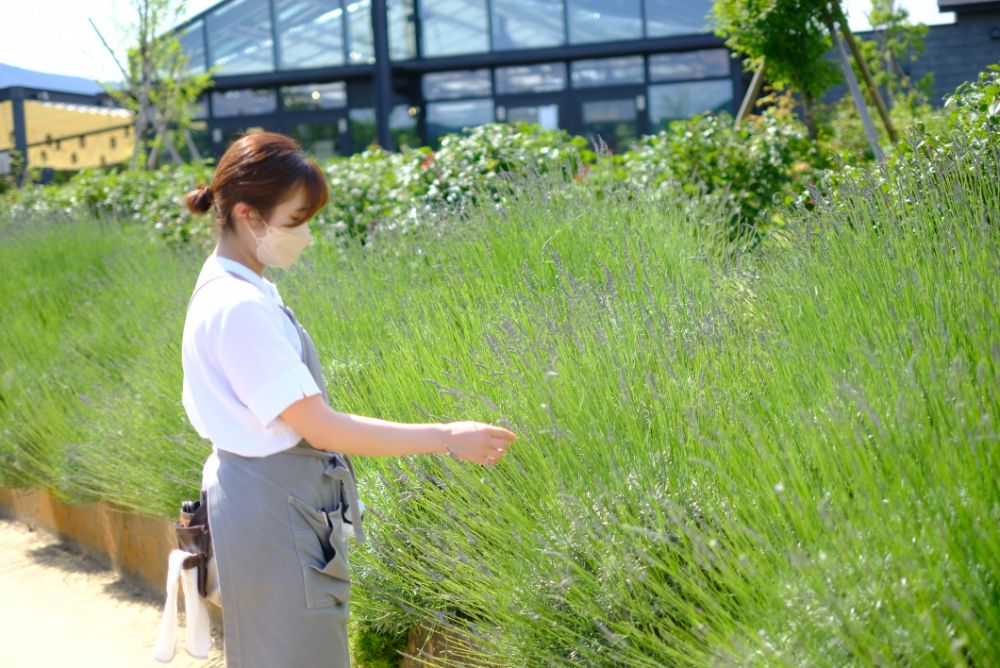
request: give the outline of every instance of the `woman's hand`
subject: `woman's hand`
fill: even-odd
[[[512,442],[518,438],[515,434],[505,428],[472,421],[465,421],[441,424],[446,451],[457,459],[481,464],[492,467],[506,452]]]

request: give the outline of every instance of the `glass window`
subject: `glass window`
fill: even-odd
[[[485,52],[489,49],[488,31],[485,0],[423,0],[419,3],[423,55],[428,57],[470,53]]]
[[[348,61],[352,64],[375,63],[373,31],[371,20],[371,0],[345,0],[345,9],[347,17],[349,42],[348,49]]]
[[[212,92],[213,113],[215,117],[222,117],[270,113],[275,111],[278,105],[274,89],[237,89],[239,90],[216,91]]]
[[[206,68],[206,58],[204,38],[204,25],[202,21],[198,21],[187,28],[185,31],[178,35],[178,39],[184,52],[188,55],[189,59],[187,72],[194,74],[204,72]]]
[[[403,60],[416,58],[416,50],[415,15],[413,0],[387,0],[388,32],[390,60]]]
[[[654,37],[713,32],[709,26],[711,20],[712,0],[646,0],[646,24],[647,36]]]
[[[421,145],[417,122],[418,107],[405,105],[395,105],[390,113],[389,120],[390,133],[394,144],[397,148],[410,147],[414,148]]]
[[[289,69],[343,65],[344,59],[343,11],[339,0],[274,0],[277,21],[279,48],[279,69]]]
[[[558,114],[559,108],[557,104],[548,104],[546,105],[520,106],[508,108],[506,114],[508,122],[520,122],[533,123],[537,124],[544,129],[558,129]]]
[[[429,100],[440,99],[450,99],[468,97],[486,97],[492,95],[492,88],[489,69],[442,72],[425,74],[423,78],[423,91],[425,98]]]
[[[564,44],[563,0],[492,0],[492,46],[494,50],[504,50],[558,46]]]
[[[374,108],[357,108],[349,110],[350,130],[353,150],[358,152],[362,151],[376,141],[376,117]]]
[[[544,92],[551,92],[565,89],[567,76],[565,63],[547,63],[537,65],[502,67],[496,69],[496,80],[497,94],[506,94]]]
[[[217,74],[222,75],[274,71],[273,46],[269,5],[268,0],[235,0],[216,9],[206,17],[212,65],[222,65]]]
[[[627,148],[628,142],[638,136],[638,127],[637,122],[638,114],[636,101],[634,97],[624,99],[593,101],[583,102],[582,107],[583,124],[585,135],[592,141],[597,143],[598,137],[614,152],[619,152]]]
[[[321,84],[306,84],[281,87],[281,92],[284,109],[289,110],[312,109],[330,109],[343,108],[347,106],[347,94],[345,82],[334,82]]]
[[[663,81],[707,78],[730,75],[730,61],[729,52],[725,49],[709,49],[690,52],[659,54],[650,56],[650,81]]]
[[[477,126],[494,121],[494,103],[490,98],[480,100],[472,100],[431,103],[427,105],[427,115],[426,119],[427,135],[433,146],[438,146],[440,137],[445,134],[463,132],[465,128]]]
[[[639,83],[644,83],[644,65],[642,56],[626,57],[575,61],[571,63],[571,80],[574,88],[600,87],[604,86]]]
[[[731,80],[702,81],[653,85],[649,87],[649,112],[651,124],[654,132],[667,128],[671,120],[689,118],[693,115],[708,111],[716,112],[725,111],[732,111],[733,93],[733,85]]]
[[[306,152],[319,159],[326,159],[337,155],[337,142],[339,131],[336,123],[304,123],[292,125],[291,135],[302,147]]]
[[[643,34],[640,0],[568,0],[569,41],[573,44],[642,38]]]

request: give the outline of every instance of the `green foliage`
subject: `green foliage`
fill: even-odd
[[[950,127],[958,131],[971,133],[977,147],[995,146],[1000,139],[1000,63],[990,65],[981,73],[976,81],[963,82],[954,93],[946,98],[944,108],[949,111],[948,122]]]
[[[959,172],[984,173],[996,168],[1000,143],[1000,64],[993,64],[981,73],[976,81],[964,82],[946,100],[943,109],[926,118],[914,121],[895,149],[888,153],[882,170],[866,170],[863,165],[845,164],[836,170],[827,170],[818,174],[817,185],[809,199],[822,198],[846,211],[838,190],[843,183],[865,184],[872,196],[897,204],[900,216],[905,218],[916,204],[914,200],[901,194],[897,184],[915,182],[915,188],[928,187],[942,175],[928,168],[928,164],[943,165]],[[996,213],[984,212],[988,218]]]
[[[781,233],[789,242],[724,262],[706,251],[695,229],[717,213],[701,204],[641,197],[642,189],[574,190],[571,197],[551,197],[558,173],[512,179],[516,195],[497,208],[484,196],[456,222],[453,211],[403,234],[383,230],[376,243],[340,247],[320,238],[281,280],[282,293],[316,338],[336,410],[410,423],[472,419],[511,426],[521,438],[501,464],[489,470],[437,457],[355,458],[361,493],[371,511],[367,541],[351,554],[356,644],[384,658],[410,625],[450,628],[477,641],[464,658],[514,666],[905,665],[988,665],[997,651],[1000,466],[993,443],[1000,428],[997,294],[1000,289],[997,165],[968,133],[947,152],[916,150],[912,167],[937,178],[919,181],[909,171],[887,172],[893,198],[873,197],[868,179],[842,183],[836,200],[792,213]],[[204,256],[196,246],[151,244],[140,226],[85,218],[77,213],[8,230],[0,261],[10,271],[0,291],[5,326],[0,329],[0,468],[6,481],[54,486],[67,495],[104,498],[167,517],[197,485],[207,446],[191,431],[179,403],[179,348],[184,305]],[[955,123],[988,123],[979,103],[962,104]],[[952,163],[968,152],[981,153],[976,171]]]
[[[182,203],[181,196],[197,185],[210,183],[214,160],[207,159],[178,166],[164,166],[155,170],[124,170],[121,165],[111,169],[89,168],[80,170],[65,184],[34,184],[10,191],[4,196],[9,218],[31,220],[69,216],[89,216],[106,219],[115,219],[140,226],[150,234],[167,240],[180,242],[199,241],[207,243],[212,234],[211,223],[204,218],[192,217]]]
[[[571,176],[595,157],[584,138],[571,136],[563,130],[545,130],[536,125],[492,123],[473,128],[468,135],[449,135],[443,138],[440,149],[435,152],[424,146],[391,154],[376,146],[349,157],[328,162],[326,167],[330,185],[330,202],[318,219],[321,226],[328,226],[335,232],[363,240],[375,229],[411,227],[438,215],[445,209],[462,209],[477,204],[477,197],[486,197],[498,203],[503,200],[503,178],[528,173],[545,174],[555,171]]]
[[[592,163],[568,186],[558,158],[533,171],[518,161],[518,138],[505,134],[454,150],[452,168],[435,171],[428,151],[405,155],[411,174],[402,179],[387,155],[367,155],[389,184],[369,187],[441,206],[418,225],[365,228],[374,243],[341,245],[321,237],[281,279],[282,293],[316,337],[335,410],[410,423],[470,419],[510,426],[521,438],[500,465],[488,470],[437,457],[356,458],[360,490],[371,512],[367,542],[352,553],[354,650],[360,664],[391,665],[409,627],[448,628],[471,642],[456,664],[633,666],[784,665],[989,665],[1000,637],[1000,476],[995,445],[1000,428],[999,294],[1000,65],[958,89],[947,104],[946,132],[911,134],[886,164],[870,170],[846,166],[810,208],[780,211],[785,221],[755,253],[720,257],[709,251],[700,229],[727,226],[738,211],[779,211],[765,196],[802,186],[785,166],[816,159],[799,142],[803,131],[773,111],[736,130],[721,117],[674,124],[632,157]],[[66,188],[54,209],[29,188],[19,216],[5,220],[0,265],[9,270],[0,290],[0,481],[51,488],[68,501],[103,499],[167,517],[196,490],[207,447],[190,428],[179,400],[183,308],[205,254],[199,245],[151,243],[140,205],[108,209],[117,196],[139,196],[150,173],[102,175],[93,170]],[[157,172],[158,186],[177,196],[210,169]],[[759,188],[736,194],[706,176],[717,170]],[[684,173],[703,179],[707,190],[684,188]],[[168,200],[144,200],[153,213]]]
[[[781,221],[777,206],[791,202],[811,180],[816,169],[828,166],[824,152],[808,138],[805,127],[788,114],[770,110],[735,127],[729,114],[700,116],[671,123],[668,129],[657,134],[642,138],[637,147],[621,159],[621,170],[634,187],[653,193],[657,199],[667,204],[693,201],[693,195],[720,202],[727,218],[719,224],[729,241],[748,241],[755,245],[771,226]]]
[[[401,654],[406,647],[409,632],[388,633],[378,629],[373,624],[358,625],[357,630],[352,634],[353,644],[351,650],[352,663],[368,668],[399,668]]]

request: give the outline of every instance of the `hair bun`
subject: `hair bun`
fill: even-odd
[[[206,212],[212,207],[214,200],[214,195],[210,186],[206,186],[190,191],[185,198],[185,203],[188,209],[194,213],[198,214],[202,214]]]

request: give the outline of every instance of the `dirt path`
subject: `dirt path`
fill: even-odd
[[[197,660],[186,653],[183,646],[183,604],[180,608],[177,651],[172,663],[162,663],[153,659],[151,653],[162,614],[164,596],[150,596],[96,561],[43,530],[35,530],[24,523],[0,516],[0,549],[5,558],[0,563],[0,664],[12,668],[43,666],[47,668],[59,666],[115,668],[137,668],[156,666],[222,668],[221,642],[217,636],[209,660]]]

